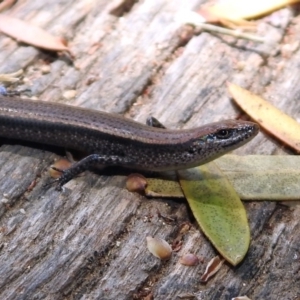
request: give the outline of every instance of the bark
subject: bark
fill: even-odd
[[[49,181],[48,168],[62,152],[55,148],[13,141],[2,141],[0,156],[0,190],[2,197],[0,204],[0,261],[0,299],[151,299],[189,299],[230,299],[239,295],[246,295],[252,299],[300,299],[300,251],[299,201],[289,205],[267,201],[245,203],[251,228],[252,240],[248,255],[238,267],[227,264],[206,284],[201,284],[200,279],[208,261],[217,254],[197,225],[185,201],[150,199],[128,192],[125,188],[126,175],[88,173],[67,183],[65,192],[60,193],[43,186]],[[286,8],[259,21],[259,34],[278,42],[275,47],[203,32],[195,34],[192,28],[175,22],[176,13],[197,8],[202,2],[197,0],[93,1],[50,1],[46,3],[26,0],[18,2],[5,13],[37,25],[58,36],[65,36],[75,57],[72,63],[66,54],[60,56],[19,43],[4,35],[0,36],[0,73],[13,72],[21,68],[25,69],[24,86],[29,87],[37,98],[118,113],[142,122],[151,114],[171,128],[188,128],[223,119],[246,117],[232,102],[226,90],[226,81],[232,81],[261,95],[294,118],[299,118],[300,73],[299,18],[291,8]],[[180,225],[189,221],[193,227],[184,234],[182,249],[166,262],[161,262],[146,250],[146,236],[160,236],[171,243],[179,237]],[[252,142],[237,150],[235,154],[293,154],[263,131]],[[184,267],[177,259],[187,251],[203,257],[204,263],[194,267]],[[64,99],[63,93],[75,89],[77,93],[75,99]],[[175,222],[167,222],[160,214],[173,218]],[[50,72],[46,75],[42,68],[49,64]]]

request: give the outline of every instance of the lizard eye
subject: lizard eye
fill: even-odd
[[[232,134],[232,131],[230,131],[232,130],[223,129],[219,130],[216,134],[216,137],[220,139],[225,139],[229,138]]]

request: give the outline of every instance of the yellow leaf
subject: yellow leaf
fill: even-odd
[[[232,0],[225,0],[220,3],[210,7],[205,7],[205,10],[211,14],[219,18],[234,21],[234,20],[251,19],[260,17],[291,4],[299,2],[299,0],[254,0],[250,1]]]
[[[272,134],[277,138],[285,143],[294,149],[298,152],[300,152],[300,124],[298,123],[292,118],[273,106],[262,98],[232,83],[228,83],[228,88],[230,93],[235,101],[251,118],[257,122],[266,130]]]

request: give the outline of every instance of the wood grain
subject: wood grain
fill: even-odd
[[[223,265],[219,273],[206,284],[200,284],[200,278],[207,263],[216,253],[199,229],[185,201],[153,200],[125,191],[126,176],[88,173],[68,183],[65,192],[59,193],[43,185],[49,181],[48,168],[62,152],[49,147],[8,141],[3,141],[0,151],[0,261],[0,299],[152,299],[186,299],[192,295],[195,299],[230,299],[239,295],[246,295],[252,299],[300,299],[300,254],[299,225],[300,207],[296,201],[292,206],[271,202],[253,202],[245,203],[251,227],[252,241],[247,258],[238,266]],[[271,47],[202,32],[193,35],[193,29],[175,22],[175,15],[185,9],[195,9],[204,1],[196,0],[92,1],[47,1],[18,1],[7,13],[41,27],[58,36],[65,36],[75,57],[73,62],[66,56],[43,51],[17,42],[1,34],[0,39],[0,73],[13,72],[21,68],[25,69],[24,86],[32,88],[32,93],[38,98],[120,113],[143,122],[149,114],[157,117],[161,122],[172,128],[186,128],[223,119],[242,117],[247,118],[232,102],[226,90],[226,81],[232,81],[261,95],[296,119],[300,118],[299,51],[299,18],[289,7],[259,21],[259,34],[279,42],[277,46]],[[171,243],[182,236],[182,248],[167,262],[161,262],[147,251],[145,238],[149,235],[162,237]],[[262,131],[259,136],[235,153],[242,154],[294,154]],[[192,252],[202,257],[205,262],[195,267],[187,267],[179,264],[178,257],[187,252]],[[77,93],[76,99],[63,99],[63,92],[75,89]],[[190,231],[180,235],[181,223],[191,223]],[[47,75],[42,70],[45,65],[51,66]],[[175,220],[168,222],[160,215],[165,215]]]

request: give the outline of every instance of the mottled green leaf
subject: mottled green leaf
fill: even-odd
[[[288,155],[277,156],[265,155],[250,155],[244,156],[230,155],[226,155],[214,161],[226,176],[242,200],[271,200],[275,201],[296,200],[300,200],[300,156]],[[147,179],[148,183],[146,191],[146,196],[159,197],[166,197],[185,198],[176,179],[168,178],[169,179],[152,178]]]
[[[291,200],[300,200],[300,156],[292,155],[270,156],[272,155],[249,155],[245,156],[227,155],[215,161],[218,166],[227,177],[242,200],[274,200],[278,201]]]
[[[203,166],[186,170],[178,171],[179,180],[184,193],[192,211],[198,223],[203,231],[212,243],[227,261],[236,266],[244,257],[248,251],[250,240],[250,232],[246,212],[242,203],[234,189],[215,163],[211,162]]]
[[[178,180],[172,179],[151,178],[147,178],[147,186],[145,190],[145,195],[151,197],[155,197],[176,198],[184,198],[184,196],[181,187],[178,182]]]

